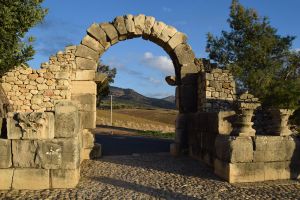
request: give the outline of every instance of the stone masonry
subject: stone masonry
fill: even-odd
[[[76,186],[80,177],[80,164],[83,160],[101,156],[101,145],[94,143],[94,136],[91,131],[96,127],[96,83],[105,80],[105,75],[96,72],[98,61],[102,54],[113,45],[123,40],[141,37],[158,45],[166,51],[172,60],[175,71],[175,77],[166,78],[169,84],[176,87],[176,103],[179,113],[176,122],[176,134],[175,143],[171,145],[171,153],[175,155],[189,151],[190,156],[202,160],[213,167],[216,174],[230,182],[245,182],[294,178],[299,178],[299,138],[290,135],[268,136],[256,136],[256,130],[252,128],[252,116],[259,103],[257,99],[249,94],[237,95],[233,76],[226,70],[216,68],[215,64],[211,64],[206,60],[196,59],[193,51],[187,41],[187,36],[176,29],[150,16],[129,14],[124,16],[118,16],[112,22],[94,23],[87,29],[87,33],[79,45],[66,47],[65,51],[59,51],[55,56],[51,56],[48,62],[41,64],[41,69],[35,70],[22,65],[8,72],[2,77],[0,94],[2,103],[1,114],[2,129],[0,136],[0,190],[25,189],[72,188]],[[11,109],[3,109],[9,102]]]

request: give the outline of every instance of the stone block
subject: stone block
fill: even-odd
[[[232,125],[235,118],[235,111],[222,111],[218,112],[218,133],[222,135],[228,135],[232,132],[233,128]]]
[[[45,169],[15,169],[14,172],[13,179],[12,188],[16,190],[26,189],[31,190],[36,190],[49,189],[50,187],[49,183],[50,183],[49,179],[50,175],[49,174],[49,170]]]
[[[102,28],[100,28],[99,24],[94,23],[87,29],[87,33],[92,36],[99,41],[102,46],[103,46],[105,50],[109,48],[110,46],[110,42],[107,40],[107,36],[105,32]]]
[[[264,176],[265,181],[274,180],[290,179],[291,178],[290,163],[291,162],[285,161],[281,162],[265,162],[264,165]]]
[[[176,58],[176,62],[180,64],[180,65],[184,65],[188,63],[193,63],[195,58],[195,55],[191,48],[188,44],[184,43],[183,44],[179,44],[174,50],[174,53]]]
[[[93,81],[72,81],[71,86],[71,92],[72,96],[74,94],[95,94],[96,96],[96,91],[97,87],[96,83]]]
[[[33,140],[12,140],[12,149],[13,165],[14,167],[27,168],[34,168],[42,166],[38,157],[36,157],[37,153],[38,144]]]
[[[283,161],[287,161],[291,160],[295,153],[296,149],[296,142],[292,137],[274,136],[256,136],[254,139],[255,144],[254,159],[255,162],[262,162]]]
[[[99,54],[99,53],[88,47],[84,45],[78,45],[76,51],[75,56],[76,56],[89,59],[96,61],[98,61],[100,55]]]
[[[112,45],[118,42],[118,33],[116,29],[112,24],[108,23],[102,23],[100,24],[99,24],[102,29],[104,30],[108,37],[110,41],[111,45]]]
[[[91,159],[91,155],[90,157],[92,150],[93,149],[89,148],[87,149],[82,149],[81,154],[81,159],[83,160],[87,160]]]
[[[224,179],[230,183],[252,182],[264,181],[265,180],[264,173],[264,163],[260,162],[256,163],[230,163],[224,162],[218,159],[215,159],[214,164],[214,173],[220,177]]]
[[[125,21],[123,16],[119,16],[115,18],[113,23],[114,25],[114,26],[118,32],[120,42],[122,40],[123,40],[127,39],[127,35],[128,33],[126,27]]]
[[[82,134],[83,138],[82,137],[83,141],[83,148],[93,148],[94,146],[95,137],[93,133],[90,131],[86,129],[83,130],[83,136]]]
[[[14,172],[14,169],[10,168],[12,169],[0,169],[0,175],[1,179],[0,184],[0,190],[10,190],[12,185],[13,176]]]
[[[174,36],[168,41],[168,46],[167,44],[166,49],[168,52],[174,50],[177,46],[181,44],[186,43],[187,39],[187,37],[184,33],[178,32],[176,32]]]
[[[69,101],[61,100],[63,101],[58,101],[55,105],[55,138],[61,138],[76,137],[78,134],[79,130],[80,120],[78,110],[76,103]]]
[[[82,81],[94,81],[95,77],[95,70],[77,70],[75,73],[75,79],[73,80]]]
[[[97,52],[101,55],[103,54],[105,50],[103,46],[95,39],[88,35],[87,35],[82,39],[81,44],[82,44],[92,49]]]
[[[162,22],[158,21],[155,21],[152,27],[152,32],[150,36],[150,40],[156,40],[161,34],[163,30],[166,26],[166,24]]]
[[[177,29],[171,26],[167,25],[163,30],[160,36],[160,39],[165,43],[166,43],[178,32]]]
[[[8,139],[49,139],[54,138],[54,114],[51,112],[33,112],[27,113],[23,112],[25,113],[10,113],[8,114],[7,123],[7,131]]]
[[[86,129],[92,129],[96,128],[96,112],[94,111],[80,111],[81,123],[81,128]]]
[[[151,36],[152,28],[155,22],[155,18],[150,16],[146,16],[145,19],[145,25],[143,34],[143,38],[145,39],[149,39],[150,34]]]
[[[78,169],[69,170],[59,169],[55,169],[57,170],[52,170],[50,171],[51,175],[51,184],[52,188],[75,188],[77,185],[79,181],[80,177],[80,170]]]
[[[12,159],[11,144],[11,140],[4,139],[0,139],[0,168],[10,168],[12,165]],[[1,190],[1,185],[0,188]]]
[[[181,98],[180,105],[180,111],[185,113],[190,112],[196,112],[197,110],[197,87],[194,86],[196,85],[181,85],[180,88],[180,94]]]
[[[135,33],[135,25],[133,19],[133,15],[129,14],[125,16],[124,16],[126,28],[128,33],[129,38],[130,38],[134,37]]]
[[[144,30],[145,26],[145,15],[141,14],[140,15],[134,16],[133,21],[134,19],[135,29],[135,35],[141,36]]]
[[[251,162],[253,161],[253,145],[251,137],[236,137],[232,136],[218,135],[215,141],[215,145],[216,153],[217,158],[223,161],[232,163]]]
[[[85,70],[92,70],[96,71],[97,63],[96,61],[84,58],[78,57],[76,57],[76,64],[78,69]]]
[[[58,169],[61,167],[62,163],[62,146],[48,140],[44,140],[42,141],[38,141],[38,149],[37,156],[40,161],[41,165],[42,168],[47,169]]]
[[[75,102],[78,106],[78,109],[81,111],[96,111],[96,95],[92,94],[75,94],[71,96],[71,100]]]
[[[60,169],[75,169],[79,168],[80,160],[80,153],[79,148],[80,146],[78,137],[76,138],[65,138],[55,139],[51,140],[51,143],[54,144],[59,145],[61,149],[61,162]]]
[[[102,145],[97,143],[94,143],[94,145],[90,154],[90,158],[93,159],[97,159],[101,157],[102,155]]]

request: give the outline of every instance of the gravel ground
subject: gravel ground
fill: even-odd
[[[279,181],[250,184],[237,184],[233,185],[223,181],[214,175],[212,170],[198,161],[186,157],[174,158],[167,154],[141,154],[143,155],[121,156],[114,156],[104,157],[100,160],[87,160],[82,163],[82,177],[78,186],[74,189],[69,189],[33,191],[26,190],[16,191],[0,192],[0,199],[99,199],[183,199],[275,199],[300,199],[300,182],[296,181]]]

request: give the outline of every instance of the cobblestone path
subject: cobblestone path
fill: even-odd
[[[73,189],[65,189],[34,191],[0,191],[0,199],[84,199],[178,199],[182,200],[187,199],[271,199],[300,199],[300,182],[296,181],[283,181],[269,182],[254,184],[235,184],[233,185],[223,181],[214,175],[212,170],[200,162],[186,157],[174,158],[167,154],[141,154],[143,155],[125,156],[115,156],[105,157],[100,160],[89,160],[82,163],[81,179],[77,188]]]

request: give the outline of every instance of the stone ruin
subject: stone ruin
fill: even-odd
[[[22,66],[16,68],[6,73],[2,78],[0,94],[1,119],[0,152],[0,190],[25,189],[74,188],[80,179],[80,163],[85,159],[89,159],[101,156],[101,144],[94,144],[94,136],[92,131],[96,126],[96,82],[102,82],[105,76],[96,72],[97,63],[101,55],[111,46],[121,41],[138,37],[149,40],[162,47],[168,54],[173,62],[176,76],[165,80],[171,85],[176,86],[176,103],[179,113],[176,122],[176,134],[175,143],[171,145],[171,153],[178,154],[181,149],[188,149],[190,156],[202,160],[213,167],[216,174],[230,182],[247,182],[282,179],[299,178],[298,171],[299,155],[299,139],[288,135],[266,136],[256,135],[252,125],[253,112],[259,105],[258,99],[249,94],[237,95],[233,77],[228,71],[216,68],[206,60],[198,60],[188,43],[186,35],[178,31],[173,27],[157,20],[153,17],[140,14],[136,16],[130,15],[116,17],[111,23],[92,24],[87,30],[87,34],[78,46],[69,46],[55,55],[50,57],[49,61],[41,64],[41,69],[36,70]]]

